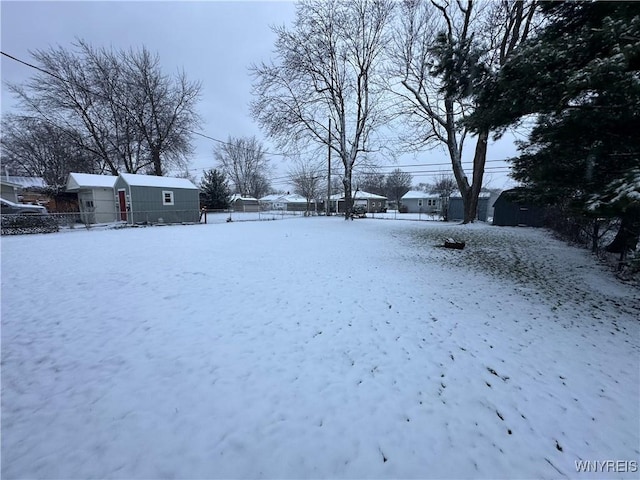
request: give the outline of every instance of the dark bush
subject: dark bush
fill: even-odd
[[[408,207],[405,205],[400,205],[398,209],[399,213],[408,213]]]
[[[1,234],[6,235],[44,233],[58,232],[58,224],[52,216],[48,215],[26,214],[9,214],[1,216]]]

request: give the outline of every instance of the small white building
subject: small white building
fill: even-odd
[[[101,175],[81,173],[70,173],[67,180],[66,189],[67,192],[77,193],[78,197],[78,203],[82,221],[86,223],[109,223],[117,220],[117,214],[116,203],[114,193],[114,186],[118,177],[107,175]]]

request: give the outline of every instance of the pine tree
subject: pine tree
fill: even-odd
[[[476,100],[480,106],[470,120],[473,129],[505,129],[529,115],[536,115],[535,124],[527,140],[519,145],[520,154],[513,162],[513,177],[529,187],[540,201],[550,205],[562,204],[570,207],[574,215],[604,215],[620,218],[624,227],[619,232],[632,237],[618,243],[628,246],[636,245],[640,227],[638,219],[638,202],[610,202],[612,185],[623,189],[627,178],[636,178],[631,174],[640,164],[640,85],[637,78],[640,67],[640,4],[632,2],[554,2],[541,5],[547,20],[546,26],[515,55],[504,66],[492,79],[486,82]]]
[[[203,199],[203,205],[210,209],[225,209],[229,207],[230,193],[228,184],[224,174],[215,169],[205,171],[200,187]]]

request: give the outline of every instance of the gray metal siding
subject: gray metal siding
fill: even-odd
[[[464,220],[464,209],[463,202],[461,197],[451,197],[449,201],[448,218],[449,221],[460,221]],[[478,198],[477,220],[483,221],[487,221],[488,198]]]
[[[197,190],[141,186],[131,186],[131,200],[133,212],[133,219],[134,223],[146,222],[155,223],[168,223],[197,222],[199,218],[199,194]],[[173,192],[174,201],[172,206],[163,204],[163,191]]]
[[[509,201],[502,195],[496,202],[494,215],[493,224],[499,226],[521,226],[540,227],[544,226],[544,220],[545,212],[543,208],[534,205],[524,204]]]
[[[135,223],[168,223],[199,222],[199,193],[198,189],[184,189],[165,187],[133,186],[129,186],[122,178],[118,178],[114,188],[117,196],[118,190],[124,189],[129,196],[131,204],[131,208],[128,221]],[[173,191],[174,201],[173,205],[164,205],[163,200],[163,191]]]

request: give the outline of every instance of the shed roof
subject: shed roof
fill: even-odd
[[[485,191],[481,191],[479,194],[478,198],[490,198],[492,194],[491,192]],[[455,192],[451,194],[450,198],[462,198],[462,196],[459,192]]]
[[[244,196],[240,194],[236,193],[231,196],[230,202],[234,202],[238,200],[241,200],[245,202],[259,202],[256,198],[248,196]]]
[[[133,186],[155,187],[166,188],[182,189],[199,190],[190,180],[183,178],[133,174],[125,173],[121,173],[120,176],[128,185]]]
[[[66,191],[76,191],[85,188],[113,188],[118,177],[109,175],[103,175],[80,173],[70,173],[67,180]]]

